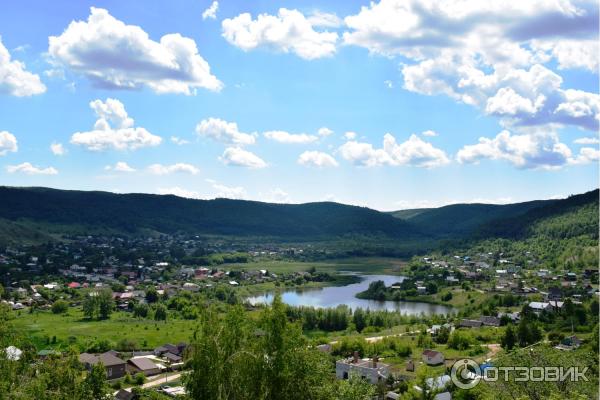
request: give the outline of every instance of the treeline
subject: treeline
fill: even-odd
[[[361,332],[366,331],[372,331],[374,332],[400,325],[427,324],[441,322],[444,318],[440,315],[434,315],[430,316],[420,315],[407,315],[396,311],[376,310],[357,308],[353,310],[346,306],[342,305],[335,308],[319,308],[303,306],[295,307],[287,306],[286,313],[290,321],[301,323],[304,331],[322,330],[327,332],[348,330]]]

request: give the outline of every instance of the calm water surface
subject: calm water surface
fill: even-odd
[[[353,309],[360,307],[364,309],[399,311],[405,314],[419,314],[423,313],[427,315],[436,314],[448,314],[453,312],[452,307],[418,302],[390,301],[380,301],[360,299],[355,297],[356,293],[366,290],[371,282],[379,280],[384,281],[387,286],[400,282],[405,278],[401,276],[383,275],[365,275],[357,274],[362,278],[362,282],[343,286],[328,287],[315,289],[303,289],[305,290],[294,289],[282,292],[282,300],[287,304],[295,306],[334,307],[341,305],[345,305]],[[250,297],[248,300],[251,304],[264,303],[270,303],[273,298],[273,293],[267,293],[262,295]]]

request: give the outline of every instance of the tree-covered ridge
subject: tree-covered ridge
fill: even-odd
[[[309,237],[315,239],[351,234],[380,235],[396,238],[414,237],[417,233],[408,223],[371,209],[328,202],[300,204],[276,204],[228,199],[200,200],[186,199],[170,195],[134,194],[118,194],[106,192],[67,191],[44,188],[22,188],[0,187],[0,219],[21,223],[47,224],[53,227],[63,227],[66,231],[77,228],[135,233],[154,231],[163,233],[190,232],[204,234],[249,236],[271,236],[285,238]]]

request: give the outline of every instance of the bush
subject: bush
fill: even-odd
[[[137,385],[141,385],[145,383],[146,379],[146,376],[142,373],[138,373],[134,376],[134,380]]]
[[[62,300],[58,300],[52,305],[51,310],[54,314],[60,314],[64,313],[68,311],[69,305],[66,301]]]

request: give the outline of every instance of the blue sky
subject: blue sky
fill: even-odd
[[[457,202],[509,202],[565,196],[598,187],[598,125],[600,110],[598,91],[598,3],[591,0],[511,2],[385,0],[371,3],[364,1],[128,1],[25,1],[3,3],[0,9],[0,184],[125,192],[169,193],[196,198],[228,197],[281,202],[337,201],[385,210],[440,205]]]

